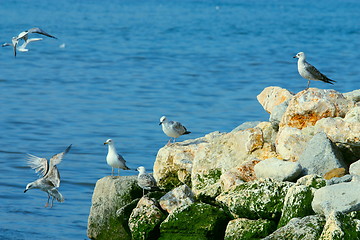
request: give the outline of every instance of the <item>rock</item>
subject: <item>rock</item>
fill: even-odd
[[[179,208],[175,210],[161,223],[160,228],[160,236],[159,240],[171,240],[176,239],[199,240],[197,239],[203,240],[207,239],[211,240],[224,239],[225,230],[228,220],[227,216],[222,209],[207,204],[201,203],[194,203],[194,204]]]
[[[324,217],[316,215],[308,216],[302,218],[295,218],[291,219],[289,223],[283,227],[280,228],[268,236],[261,240],[278,240],[280,239],[303,240],[307,239],[312,240],[318,239],[322,231],[325,221]]]
[[[278,130],[280,122],[289,104],[290,99],[289,99],[274,107],[271,113],[269,120],[271,123],[274,129]]]
[[[345,213],[348,213],[354,211],[360,211],[360,182],[344,182],[346,183],[341,183],[324,187],[319,189],[315,191],[314,198],[312,202],[312,207],[314,211],[318,214],[327,215],[334,211]]]
[[[323,175],[329,171],[335,168],[345,168],[346,166],[343,161],[342,156],[338,149],[332,143],[327,137],[325,133],[322,132],[315,135],[308,143],[305,149],[301,155],[298,161],[303,168],[303,175],[310,174],[314,174]]]
[[[345,93],[343,94],[345,98],[351,101],[358,102],[360,101],[360,89],[356,90],[355,90],[351,92]]]
[[[295,185],[290,187],[285,197],[284,202],[284,207],[283,205],[282,214],[278,226],[279,227],[285,226],[292,218],[301,218],[310,215],[314,214],[313,209],[312,211],[311,203],[313,199],[313,193],[311,187],[306,186],[302,185]]]
[[[352,175],[360,175],[360,158],[359,160],[351,164],[349,168],[349,173]]]
[[[298,157],[303,153],[305,146],[306,148],[307,143],[311,138],[312,136],[304,133],[304,131],[302,131],[296,128],[288,127],[284,127],[280,129],[278,134],[276,138],[276,151],[280,154],[283,159],[286,159],[292,161],[296,161],[300,158]]]
[[[238,170],[239,176],[242,180],[247,182],[249,181],[253,181],[256,179],[256,175],[254,171],[254,168],[256,164],[260,162],[260,160],[254,159],[255,160],[250,160],[245,162],[242,164],[237,168]]]
[[[142,191],[137,185],[137,176],[125,176],[117,177],[107,176],[97,181],[92,198],[92,204],[88,221],[88,225],[87,234],[90,239],[131,239],[131,235],[127,223],[124,219],[127,220],[129,216],[117,216],[117,210],[133,202],[133,200],[142,195]]]
[[[250,122],[245,122],[240,125],[231,131],[232,132],[240,131],[245,130],[247,129],[256,127],[259,123],[262,123],[259,121],[254,121]]]
[[[286,126],[295,128],[302,129],[308,126],[313,126],[319,120],[323,118],[332,117],[344,117],[348,110],[354,106],[353,101],[348,100],[340,93],[334,90],[328,90],[312,88],[309,88],[298,93],[290,100],[289,105],[286,110],[280,122],[279,127],[281,128]]]
[[[235,239],[248,240],[259,239],[265,237],[271,233],[276,229],[276,224],[272,221],[264,219],[252,220],[251,220],[244,218],[239,218],[233,220],[228,223],[225,233],[225,235],[224,239],[227,240],[237,240]]]
[[[351,182],[353,180],[354,176],[350,175],[345,175],[341,177],[334,177],[329,180],[327,180],[326,185],[332,185],[341,183],[346,182]]]
[[[173,211],[177,208],[193,204],[195,200],[192,192],[190,188],[186,185],[182,185],[165,194],[163,197],[161,197],[159,201],[161,208],[165,210],[169,213]]]
[[[244,217],[250,219],[256,219],[260,218],[269,219],[275,219],[280,217],[283,206],[286,193],[289,188],[294,183],[286,182],[275,182],[266,178],[266,180],[260,181],[246,182],[232,188],[228,191],[222,193],[216,198],[216,202],[221,206],[235,218]]]
[[[243,183],[244,182],[239,174],[240,173],[231,172],[233,171],[229,171],[224,173],[220,176],[220,180],[221,190],[222,192],[227,191],[232,187]]]
[[[315,174],[311,174],[313,175],[307,175],[302,177],[297,180],[296,184],[297,186],[302,185],[313,188],[318,189],[322,187],[326,186],[326,180],[320,176]]]
[[[302,171],[302,168],[300,164],[296,162],[283,161],[276,158],[270,158],[272,159],[267,159],[262,161],[255,165],[254,169],[256,176],[258,179],[263,178],[271,178],[278,181],[290,181],[294,180],[299,176]]]
[[[129,221],[129,227],[131,231],[132,235],[132,239],[137,240],[153,239],[159,237],[159,226],[162,221],[166,218],[165,214],[157,207],[158,205],[157,200],[149,198],[145,196],[141,198],[137,205],[133,210],[130,216]]]
[[[328,217],[325,225],[319,240],[332,240],[355,239],[360,239],[360,228],[359,230],[360,221],[356,219],[352,219],[350,215],[345,215],[341,213],[337,213],[333,212]]]
[[[360,121],[360,106],[352,108],[349,112],[347,112],[344,118],[344,121],[350,123],[359,123]]]
[[[346,169],[344,168],[335,168],[331,170],[324,174],[324,179],[329,180],[335,177],[339,178],[340,177],[344,176],[346,173]]]
[[[273,109],[280,104],[289,99],[293,97],[293,93],[292,93],[286,89],[285,89],[278,87],[266,87],[257,97],[257,98],[259,102],[262,106],[268,113],[272,113]]]

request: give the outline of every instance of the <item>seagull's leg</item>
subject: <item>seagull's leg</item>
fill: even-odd
[[[176,139],[177,138],[173,138],[173,143],[175,143]]]
[[[50,208],[52,208],[53,207],[54,197],[52,197],[52,200]]]
[[[309,79],[308,81],[307,88],[305,89],[309,89],[310,81]]]
[[[171,141],[171,138],[170,138],[167,144],[165,145],[169,145]]]
[[[144,187],[143,190],[143,197],[145,193],[144,192]]]
[[[45,203],[45,208],[48,207],[49,203],[50,196],[48,192],[48,197],[46,205]]]
[[[114,174],[114,168],[112,166],[112,177]]]
[[[120,176],[120,168],[118,168],[118,176]]]

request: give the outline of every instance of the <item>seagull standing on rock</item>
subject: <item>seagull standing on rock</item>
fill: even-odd
[[[299,52],[292,58],[298,58],[298,71],[299,73],[303,78],[308,79],[307,89],[308,89],[310,84],[310,80],[323,81],[323,82],[333,84],[334,80],[330,79],[323,74],[319,71],[312,65],[310,64],[306,61],[306,57],[304,52]]]
[[[141,166],[136,169],[139,171],[138,178],[137,177],[138,184],[143,190],[143,197],[144,195],[145,190],[149,190],[156,189],[158,188],[156,182],[156,181],[152,175],[148,174],[143,166]]]
[[[52,201],[50,207],[54,206],[53,205],[54,197],[58,202],[63,202],[64,198],[60,192],[56,189],[60,186],[60,175],[58,169],[56,165],[60,163],[66,153],[68,153],[72,145],[69,145],[64,152],[54,155],[49,161],[45,158],[42,158],[29,154],[29,158],[28,163],[31,168],[35,169],[36,173],[39,173],[42,177],[35,181],[28,184],[27,185],[24,193],[31,189],[40,189],[48,194],[48,199],[45,206],[46,208],[49,204],[50,197],[52,197]]]
[[[168,121],[165,115],[160,118],[160,122],[159,125],[162,125],[162,129],[165,134],[170,137],[170,138],[167,144],[169,144],[171,140],[172,137],[175,144],[175,139],[181,135],[190,134],[191,132],[186,129],[181,123],[174,121]]]
[[[118,168],[118,176],[120,176],[120,169],[126,170],[130,170],[131,169],[126,166],[126,162],[125,160],[121,155],[116,152],[116,148],[115,147],[114,142],[112,139],[108,139],[104,144],[104,145],[108,145],[108,153],[106,157],[106,160],[109,166],[110,165],[112,168],[112,177],[114,174],[114,168]]]

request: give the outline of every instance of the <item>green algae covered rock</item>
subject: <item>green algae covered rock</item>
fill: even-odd
[[[323,231],[319,239],[320,240],[331,240],[356,239],[360,239],[360,221],[357,219],[353,219],[350,214],[345,214],[338,212],[332,212],[327,218]]]
[[[131,206],[134,200],[142,195],[142,191],[137,184],[137,176],[122,176],[118,177],[108,176],[97,181],[92,198],[92,204],[88,221],[88,225],[87,234],[90,239],[104,239],[108,240],[117,239],[131,239],[131,234],[128,227],[127,220],[130,214],[130,211],[120,211],[124,214],[117,214],[117,210],[121,209],[126,206]]]
[[[318,239],[321,233],[325,223],[325,218],[321,216],[317,215],[308,216],[303,218],[295,218],[291,219],[289,223],[283,227],[279,228],[275,232],[262,239],[265,240],[280,240],[278,239],[285,240],[314,240]]]
[[[157,199],[149,198],[145,196],[141,198],[137,205],[133,210],[130,216],[129,221],[129,227],[131,231],[132,235],[132,239],[137,240],[143,240],[151,238],[152,239],[158,237],[159,233],[159,226],[162,221],[166,218],[166,215],[158,208],[158,204],[156,200]]]
[[[224,239],[227,240],[256,240],[265,237],[271,233],[276,229],[276,223],[273,221],[265,219],[251,220],[243,218],[239,218],[229,222],[227,226]]]
[[[269,179],[265,179],[267,180],[248,182],[238,185],[228,191],[221,194],[215,199],[224,209],[232,214],[235,218],[244,217],[250,219],[257,219],[261,218],[268,219],[279,219],[283,208],[285,196],[288,189],[295,183],[285,182],[276,182]]]
[[[285,197],[284,205],[281,218],[277,227],[281,227],[287,224],[291,219],[295,217],[299,217],[299,218],[314,214],[313,209],[312,211],[311,203],[313,199],[313,192],[311,188],[303,185],[298,186],[292,186],[288,191]]]
[[[179,239],[196,240],[203,240],[201,239],[214,240],[223,239],[224,237],[225,229],[228,221],[228,217],[223,210],[217,207],[208,204],[200,203],[194,203],[194,204],[179,208],[175,210],[161,223],[160,228],[160,236],[159,240],[175,240]]]

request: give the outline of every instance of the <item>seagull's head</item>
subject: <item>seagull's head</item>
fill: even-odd
[[[163,116],[160,118],[160,122],[159,125],[160,125],[167,120],[166,117],[167,116]]]
[[[293,58],[305,59],[305,53],[304,52],[300,52],[296,54]]]
[[[137,168],[137,172],[138,170],[140,174],[142,174],[146,172],[145,168],[142,166],[141,166]]]
[[[35,184],[33,182],[28,184],[27,183],[26,190],[25,188],[24,193],[28,191],[30,189],[35,188]]]
[[[104,145],[112,145],[113,144],[113,140],[112,139],[108,139],[108,141],[107,139],[105,143],[104,141]]]

